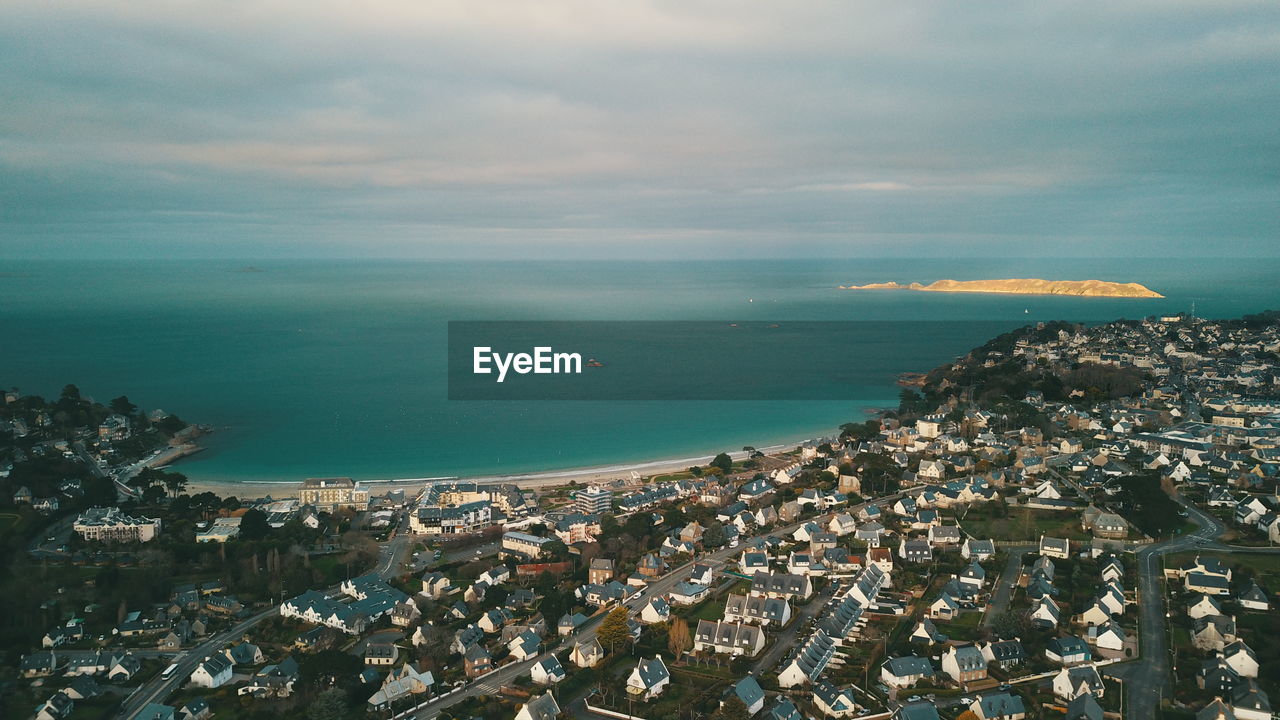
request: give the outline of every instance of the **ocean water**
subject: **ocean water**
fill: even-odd
[[[159,407],[216,428],[205,451],[178,464],[190,477],[214,481],[296,481],[309,476],[348,475],[364,480],[502,474],[689,457],[821,436],[845,421],[865,419],[867,409],[897,404],[896,372],[929,370],[1006,329],[1041,320],[1101,321],[1191,310],[1204,317],[1227,317],[1280,307],[1280,260],[1099,260],[1023,259],[650,262],[253,261],[251,265],[225,261],[5,262],[0,269],[0,384],[52,396],[68,381],[101,401],[123,393],[145,408]],[[446,400],[445,353],[446,323],[451,320],[549,320],[882,321],[901,329],[850,359],[854,400],[770,401],[467,402]],[[1036,277],[1140,282],[1168,296],[1164,299],[1108,299],[836,290],[836,285],[894,280],[929,282],[942,278]]]

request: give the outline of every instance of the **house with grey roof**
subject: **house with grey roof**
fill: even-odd
[[[670,674],[660,656],[656,655],[651,659],[641,658],[627,680],[626,687],[628,694],[646,700],[658,696],[670,682]]]

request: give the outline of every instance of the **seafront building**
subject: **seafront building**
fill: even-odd
[[[576,505],[578,512],[584,515],[607,513],[611,511],[613,492],[598,486],[591,486],[576,493]]]
[[[424,489],[410,514],[410,530],[416,534],[453,535],[478,533],[511,517],[524,517],[537,505],[528,499],[513,485],[489,485],[466,481],[435,482]]]
[[[93,507],[79,514],[72,529],[86,540],[110,542],[147,542],[155,538],[161,527],[161,520],[142,517],[133,517],[122,513],[118,507]]]
[[[332,512],[338,509],[347,508],[359,511],[367,510],[369,505],[369,491],[347,477],[339,478],[313,478],[305,480],[298,492],[299,504],[315,506],[317,509]]]

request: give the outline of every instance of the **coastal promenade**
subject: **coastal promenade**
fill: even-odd
[[[566,485],[571,481],[586,484],[605,482],[628,476],[632,473],[650,478],[664,474],[682,472],[695,465],[707,465],[715,455],[701,456],[623,464],[513,474],[460,477],[447,476],[381,480],[360,480],[361,486],[376,494],[396,490],[416,492],[435,482],[458,480],[491,484],[511,484],[523,488],[534,489]],[[192,493],[210,491],[222,496],[235,496],[241,498],[277,497],[292,493],[301,481],[255,482],[209,481],[190,477],[187,491]],[[766,454],[795,448],[802,441],[757,448]],[[727,452],[734,461],[746,460],[749,454],[745,451]]]

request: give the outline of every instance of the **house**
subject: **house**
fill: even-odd
[[[976,591],[980,590],[984,585],[986,580],[986,571],[975,559],[959,574],[956,577],[959,583],[970,586]]]
[[[920,701],[901,705],[893,715],[891,720],[940,720],[937,709],[933,702]]]
[[[422,578],[422,588],[420,592],[421,595],[435,599],[442,597],[451,590],[451,583],[448,577],[439,572],[426,573]]]
[[[554,653],[532,665],[530,670],[532,683],[543,685],[558,683],[568,675]]]
[[[928,615],[930,618],[948,621],[953,620],[960,612],[959,605],[955,599],[948,593],[944,591],[940,595],[930,606]]]
[[[1110,621],[1104,624],[1088,627],[1086,634],[1086,638],[1089,643],[1101,648],[1119,651],[1123,649],[1126,641],[1126,636],[1122,628],[1116,622]]]
[[[615,571],[614,561],[609,558],[593,558],[590,563],[588,573],[588,584],[603,585],[614,579]]]
[[[926,617],[920,620],[909,637],[912,642],[920,642],[928,644],[941,643],[947,641],[947,636],[941,633],[930,618]]]
[[[1236,640],[1236,626],[1233,618],[1223,615],[1213,615],[1200,618],[1194,620],[1192,626],[1192,642],[1195,647],[1201,650],[1223,650],[1227,644]]]
[[[686,582],[680,582],[672,590],[670,594],[670,601],[675,604],[684,606],[696,604],[705,599],[710,594],[710,588],[706,586],[694,583]]]
[[[937,546],[946,546],[959,544],[961,541],[961,536],[959,530],[956,526],[948,526],[936,525],[930,527],[928,531],[928,539],[930,544]]]
[[[264,656],[261,650],[257,645],[247,642],[243,642],[232,646],[224,651],[224,653],[233,665],[256,665],[264,662]]]
[[[637,571],[642,575],[649,577],[657,577],[666,571],[667,565],[665,561],[657,555],[652,553],[647,553],[639,560]]]
[[[195,697],[185,704],[178,713],[181,720],[206,720],[212,716],[212,710],[205,698],[201,697]]]
[[[1273,716],[1268,696],[1259,686],[1257,681],[1252,678],[1245,678],[1233,691],[1231,697],[1231,708],[1238,720],[1270,720]]]
[[[522,633],[510,641],[508,647],[510,651],[510,655],[517,660],[521,661],[537,655],[540,651],[541,643],[541,639],[537,633],[532,630],[527,630]]]
[[[793,600],[800,600],[807,599],[812,596],[813,590],[812,583],[808,576],[779,573],[756,572],[753,577],[751,591],[752,595]]]
[[[216,688],[228,683],[232,678],[232,662],[224,655],[213,655],[206,658],[196,666],[190,677],[190,683],[198,687]]]
[[[588,667],[593,667],[603,659],[604,653],[602,646],[597,638],[592,637],[588,642],[577,642],[570,655],[570,660],[577,666],[581,668]]]
[[[561,710],[552,693],[548,692],[540,696],[532,698],[519,708],[513,720],[554,720],[560,715]]]
[[[589,619],[580,613],[576,613],[571,616],[567,613],[560,618],[557,624],[557,631],[560,636],[565,636],[571,634],[576,628],[580,626]]]
[[[934,673],[931,663],[927,658],[912,655],[888,659],[882,666],[881,679],[884,684],[892,688],[906,688],[925,678],[932,678]]]
[[[504,625],[514,620],[514,615],[504,607],[502,608],[495,608],[486,612],[476,624],[486,633],[495,633]]]
[[[1063,665],[1070,665],[1088,662],[1091,658],[1091,654],[1086,643],[1079,638],[1072,636],[1062,636],[1050,640],[1046,645],[1045,654],[1048,659]]]
[[[976,645],[970,644],[951,646],[942,657],[942,671],[952,678],[954,682],[962,685],[972,682],[986,679],[988,674],[987,667],[987,662],[982,651]]]
[[[35,720],[64,720],[71,715],[74,709],[74,700],[62,690],[51,695],[41,706],[36,709]]]
[[[1070,556],[1070,540],[1055,538],[1042,535],[1040,539],[1039,548],[1039,554],[1044,557],[1059,559],[1068,559]]]
[[[1216,698],[1195,714],[1196,720],[1236,720],[1234,710],[1220,698]]]
[[[176,720],[176,709],[170,706],[154,703],[149,703],[135,716],[135,720]]]
[[[1230,581],[1226,577],[1198,572],[1192,572],[1185,575],[1184,582],[1185,589],[1190,592],[1212,595],[1230,595]]]
[[[1088,626],[1097,626],[1106,624],[1111,622],[1112,618],[1112,611],[1108,606],[1102,603],[1099,599],[1095,599],[1075,620],[1079,623]]]
[[[670,614],[670,606],[664,597],[660,596],[655,596],[645,603],[642,607],[639,616],[642,623],[649,624],[653,624],[667,621]]]
[[[385,666],[394,665],[399,656],[399,649],[394,643],[388,642],[370,642],[365,646],[364,657],[364,661],[366,665],[375,666]]]
[[[805,720],[805,716],[802,714],[791,700],[783,696],[778,696],[776,703],[764,716],[764,720]]]
[[[932,549],[929,543],[923,540],[906,540],[899,545],[899,556],[908,562],[921,563],[930,562],[932,559]]]
[[[765,694],[759,683],[752,675],[749,674],[733,686],[732,691],[747,709],[748,716],[752,716],[759,712],[764,707]]]
[[[690,582],[707,586],[711,586],[714,582],[714,567],[708,564],[702,563],[695,563],[690,570]]]
[[[890,549],[886,548],[871,548],[867,554],[867,559],[868,563],[873,564],[888,576],[894,570],[894,564],[893,555]]]
[[[1189,602],[1187,608],[1187,615],[1193,619],[1197,619],[1212,615],[1222,615],[1220,604],[1212,596],[1200,594],[1192,598]]]
[[[763,630],[755,625],[725,621],[699,620],[694,637],[694,650],[700,652],[706,651],[734,655],[755,656],[765,645],[765,636]]]
[[[773,598],[762,596],[738,594],[731,594],[727,597],[724,613],[724,620],[733,622],[757,623],[763,625],[784,626],[791,620],[791,606],[784,598]]]
[[[874,521],[869,521],[855,530],[855,539],[859,541],[864,542],[870,547],[879,547],[885,534],[885,527],[878,522]]]
[[[979,646],[989,666],[993,664],[1004,670],[1015,667],[1025,662],[1027,657],[1025,648],[1017,638],[1010,640],[985,643]]]
[[[1053,691],[1056,696],[1064,700],[1070,701],[1083,694],[1091,694],[1097,697],[1101,697],[1105,689],[1101,678],[1095,666],[1091,665],[1081,665],[1073,667],[1064,667],[1055,675],[1052,684]]]
[[[768,571],[769,565],[769,559],[767,554],[763,552],[754,550],[748,550],[743,552],[739,562],[739,569],[742,574],[750,576],[760,571]]]
[[[968,560],[975,560],[979,562],[984,562],[994,556],[995,552],[994,541],[989,539],[980,540],[967,537],[962,545],[961,551],[962,557]]]
[[[827,681],[822,681],[815,685],[812,694],[815,707],[828,717],[850,717],[860,709],[850,688],[841,689],[837,688]]]
[[[367,702],[370,710],[380,710],[389,708],[398,700],[427,694],[435,683],[434,675],[429,671],[421,670],[412,663],[407,663],[402,666],[394,669],[387,675],[378,691],[368,698]]]
[[[1220,657],[1239,677],[1258,678],[1259,664],[1257,656],[1247,644],[1241,640],[1236,640],[1226,645],[1220,653]]]
[[[265,666],[255,673],[248,684],[237,688],[237,696],[251,695],[257,698],[269,697],[286,698],[293,694],[293,687],[299,676],[300,670],[297,662],[290,656],[278,663]],[[429,682],[434,682],[429,672],[425,674]],[[412,666],[406,665],[405,670]]]
[[[834,515],[828,523],[827,527],[828,531],[840,537],[842,537],[854,532],[858,529],[855,519],[847,513],[842,512]]]
[[[1196,673],[1196,682],[1198,688],[1221,694],[1228,694],[1240,682],[1240,677],[1226,662],[1222,657],[1218,656],[1202,661]]]
[[[494,669],[492,658],[489,652],[482,644],[477,643],[467,647],[463,654],[465,675],[469,678],[474,678],[485,674]]]
[[[670,674],[660,656],[656,655],[651,659],[641,659],[628,677],[626,687],[628,694],[646,700],[659,696],[670,682]]]
[[[1243,608],[1253,610],[1260,610],[1264,611],[1269,609],[1269,598],[1256,582],[1250,582],[1250,585],[1242,591],[1238,598],[1238,602]]]
[[[973,702],[968,709],[980,720],[1022,720],[1027,716],[1022,697],[1005,692],[999,692],[982,696]]]

